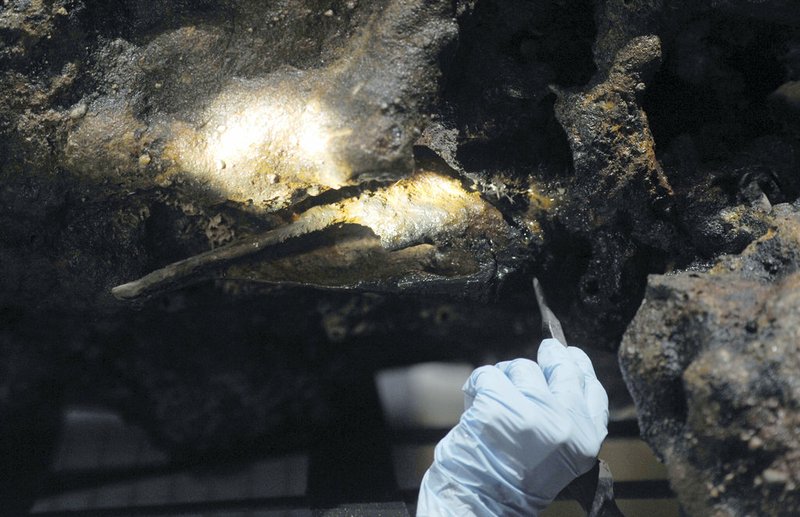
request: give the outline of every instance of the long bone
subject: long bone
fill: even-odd
[[[390,250],[399,249],[447,234],[452,235],[463,234],[470,225],[481,219],[499,221],[501,216],[476,193],[466,191],[457,179],[430,172],[421,172],[379,190],[331,204],[313,207],[299,215],[296,220],[285,226],[259,234],[227,246],[205,252],[168,265],[150,273],[139,279],[113,288],[112,293],[117,299],[130,300],[144,296],[189,279],[215,266],[226,264],[297,237],[345,223],[362,225],[369,228],[378,236],[383,247]]]

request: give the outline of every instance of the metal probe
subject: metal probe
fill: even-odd
[[[582,507],[587,513],[588,517],[624,517],[614,501],[613,486],[613,478],[607,464],[602,460],[598,459],[589,471],[573,480],[565,489]],[[542,320],[543,335],[558,340],[563,346],[568,347],[561,323],[547,304],[544,294],[538,279],[533,277],[533,286]]]

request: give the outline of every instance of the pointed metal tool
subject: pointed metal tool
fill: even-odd
[[[545,334],[557,340],[566,347],[568,345],[560,322],[547,304],[544,295],[542,288],[537,278],[533,277],[533,287],[542,319],[542,326]]]
[[[613,486],[613,479],[607,464],[602,460],[598,459],[592,469],[575,479],[564,489],[582,506],[588,517],[624,517],[618,508],[614,499]],[[547,304],[543,290],[537,278],[533,277],[533,286],[542,320],[543,335],[558,340],[564,347],[568,346],[561,323]]]

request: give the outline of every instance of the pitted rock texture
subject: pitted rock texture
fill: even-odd
[[[800,366],[800,204],[774,206],[769,231],[738,255],[725,256],[707,270],[650,277],[642,305],[624,336],[619,356],[623,374],[635,401],[643,436],[667,465],[672,485],[689,515],[739,516],[752,515],[795,515],[800,509]]]
[[[680,237],[664,215],[670,199],[674,194],[655,155],[654,143],[640,101],[646,85],[660,64],[661,52],[660,41],[654,36],[634,38],[620,51],[603,81],[586,89],[560,93],[555,106],[556,116],[565,129],[573,155],[575,175],[571,190],[573,197],[565,203],[569,206],[557,220],[572,237],[580,236],[590,244],[592,258],[579,281],[580,296],[575,298],[586,318],[586,312],[597,316],[593,320],[598,328],[592,330],[583,322],[584,331],[600,334],[599,328],[622,330],[627,322],[629,301],[623,297],[614,295],[634,289],[627,282],[636,281],[637,249],[643,247],[668,251]],[[581,311],[574,307],[571,316]]]
[[[645,294],[647,275],[706,265],[768,233],[771,208],[800,196],[797,83],[800,79],[800,12],[796,3],[783,0],[682,1],[628,0],[326,1],[186,0],[7,0],[0,3],[0,365],[0,431],[13,451],[23,451],[28,437],[44,438],[65,403],[108,405],[143,426],[159,444],[176,453],[229,448],[260,441],[279,447],[299,426],[327,421],[326,385],[383,367],[425,360],[489,361],[530,354],[540,328],[530,290],[530,274],[538,274],[571,342],[611,355]],[[291,224],[302,212],[352,199],[378,198],[395,180],[433,171],[471,196],[492,216],[481,223],[423,230],[406,249],[386,249],[372,230],[360,225],[334,226],[220,266],[134,305],[114,301],[109,290],[182,259],[221,250]],[[763,477],[768,485],[781,478],[778,464]],[[718,292],[697,296],[713,305]],[[649,438],[669,435],[655,426]],[[603,372],[612,383],[618,371]]]

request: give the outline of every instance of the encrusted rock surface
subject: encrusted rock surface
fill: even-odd
[[[708,269],[650,277],[642,306],[626,332],[619,353],[623,374],[635,401],[643,436],[666,463],[672,485],[690,515],[738,516],[751,515],[794,515],[800,512],[800,282],[800,204],[774,206],[769,231],[738,255],[725,256]]]
[[[572,309],[571,316],[581,311],[585,320],[587,312],[594,316],[595,330],[583,323],[584,332],[600,334],[599,329],[623,329],[628,320],[627,308],[630,302],[619,294],[630,291],[632,286],[625,283],[637,281],[637,246],[668,251],[680,238],[666,216],[670,196],[674,194],[655,155],[654,143],[641,102],[646,86],[660,64],[661,55],[660,40],[654,36],[634,38],[618,53],[603,81],[581,91],[561,93],[555,107],[556,116],[564,128],[573,153],[575,177],[570,190],[571,196],[559,221],[571,238],[580,237],[589,243],[592,258],[579,280],[580,296],[574,300],[583,310]]]
[[[5,0],[0,7],[0,378],[0,446],[42,450],[63,404],[100,403],[128,415],[173,453],[224,448],[262,441],[279,446],[287,430],[327,421],[326,385],[376,368],[429,359],[491,360],[529,353],[539,326],[530,293],[530,273],[539,275],[571,341],[607,356],[614,353],[644,294],[647,275],[708,264],[724,253],[736,254],[774,225],[769,209],[800,197],[800,156],[797,84],[800,78],[800,10],[787,0],[602,0],[354,1],[158,0]],[[113,299],[111,289],[186,258],[228,257],[185,277],[174,278],[134,305]],[[391,187],[431,174],[469,204],[448,212],[434,206],[436,188],[398,201],[423,200],[406,218],[389,216]],[[308,234],[292,233],[308,216],[347,206],[363,208],[355,218],[335,217]],[[278,245],[231,257],[271,232],[292,234]],[[407,221],[408,231],[388,241],[379,229],[387,222]],[[657,448],[672,428],[653,426],[647,436]],[[761,477],[765,487],[782,480],[778,462]],[[727,290],[697,295],[713,306]],[[606,369],[609,387],[619,377],[615,369]]]

